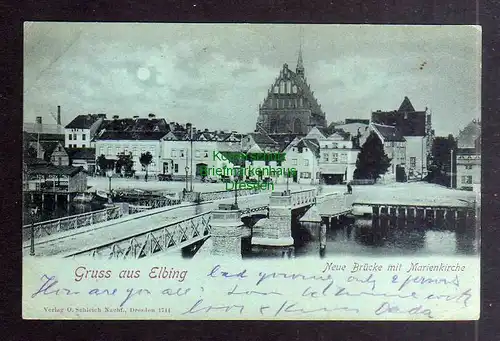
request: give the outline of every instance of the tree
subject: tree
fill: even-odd
[[[148,171],[148,167],[150,163],[151,165],[152,159],[152,154],[149,152],[145,152],[147,153],[142,153],[139,160],[141,164],[144,168],[146,172],[145,180],[147,183]]]
[[[384,150],[383,144],[376,134],[372,132],[368,137],[362,147],[356,162],[356,169],[354,173],[354,179],[372,179],[377,180],[381,175],[386,173],[391,164],[391,160],[387,155]]]
[[[452,148],[456,153],[457,143],[454,137],[451,134],[446,137],[435,137],[433,143],[431,150],[430,161],[428,169],[428,174],[426,178],[428,182],[440,184],[446,186],[450,186],[451,173],[457,173],[456,172],[456,163],[453,164],[453,171],[451,172],[451,152]]]
[[[113,160],[110,160],[106,159],[105,155],[101,155],[97,158],[96,162],[99,169],[101,175],[105,175],[105,172],[108,170],[113,169],[114,164]]]
[[[118,159],[116,162],[116,169],[118,173],[121,172],[122,166],[125,171],[126,175],[132,171],[133,163],[132,157],[132,153],[126,154],[122,152],[123,153],[121,153],[117,155]]]

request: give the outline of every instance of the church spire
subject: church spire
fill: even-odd
[[[296,70],[297,75],[301,76],[303,79],[305,75],[304,65],[303,67],[302,48],[302,28],[300,31],[300,39],[299,52]]]

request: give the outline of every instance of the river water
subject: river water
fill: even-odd
[[[403,226],[378,226],[369,218],[360,218],[352,222],[338,223],[327,230],[325,256],[337,255],[376,256],[445,256],[477,254],[479,249],[479,234],[473,221],[463,233],[456,232],[454,227],[446,228],[435,226],[420,226],[416,224],[407,224]],[[296,227],[294,235],[295,244],[295,257],[310,255],[319,254],[319,227],[311,224],[303,224]]]

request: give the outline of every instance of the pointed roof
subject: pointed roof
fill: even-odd
[[[297,63],[296,72],[298,75],[304,76],[304,70],[302,52],[302,44],[301,42],[299,49],[298,59]]]
[[[305,78],[303,78],[295,72],[294,72],[289,69],[287,64],[284,64],[279,76],[275,80],[270,89],[267,96],[262,105],[262,109],[277,109],[271,105],[271,100],[276,98],[281,99],[283,95],[290,99],[295,98],[304,98],[304,101],[313,114],[320,115],[323,119],[325,115],[322,109],[320,104],[319,104]],[[280,83],[290,81],[293,89],[288,93],[279,93],[280,89]]]
[[[383,138],[384,142],[393,141],[399,142],[403,142],[405,141],[404,137],[396,127],[372,123],[372,128],[378,132]]]
[[[411,102],[407,96],[405,96],[403,101],[400,106],[398,110],[400,112],[414,112],[416,111],[413,106]]]

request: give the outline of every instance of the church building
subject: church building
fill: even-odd
[[[297,65],[295,72],[289,69],[288,64],[284,64],[279,74],[274,83],[268,91],[267,97],[262,104],[259,105],[259,116],[257,121],[256,130],[263,130],[270,134],[300,134],[305,135],[314,127],[327,127],[325,115],[315,97],[313,92],[307,82],[304,69],[301,49],[300,48]]]

